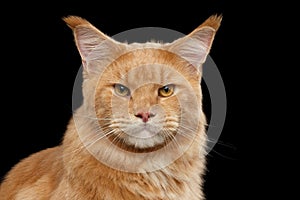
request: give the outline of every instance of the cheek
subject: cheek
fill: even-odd
[[[114,95],[112,90],[109,88],[105,89],[103,89],[96,93],[95,98],[95,106],[96,114],[98,118],[107,118],[122,117],[126,117],[127,114],[128,116],[128,100],[125,98],[120,98]]]
[[[175,96],[173,96],[165,99],[161,99],[160,102],[161,107],[164,109],[164,114],[165,112],[166,117],[180,117],[181,107],[178,98]]]
[[[110,118],[112,111],[111,106],[112,92],[110,89],[101,89],[103,90],[98,90],[95,95],[94,101],[95,103],[95,109],[97,118],[101,118],[99,119],[106,118]]]

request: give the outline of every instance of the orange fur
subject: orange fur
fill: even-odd
[[[73,29],[77,27],[75,26],[84,25],[90,25],[90,23],[86,20],[80,17],[74,16],[71,16],[67,17],[63,18],[63,19],[71,29]]]
[[[197,28],[206,27],[204,26],[210,27],[214,29],[216,31],[218,30],[221,24],[222,19],[222,15],[214,15],[210,17]]]
[[[147,200],[172,199],[188,200],[205,199],[201,188],[203,183],[202,176],[205,171],[205,155],[203,149],[206,143],[205,126],[206,122],[202,107],[202,97],[200,84],[201,72],[196,64],[203,63],[209,51],[214,35],[220,24],[222,17],[212,16],[186,37],[192,37],[196,34],[204,35],[199,39],[201,48],[206,50],[198,57],[199,62],[193,62],[198,59],[190,56],[196,55],[186,53],[190,48],[183,48],[185,40],[179,40],[169,44],[135,44],[129,45],[116,42],[106,36],[94,27],[87,20],[74,16],[63,19],[73,30],[77,46],[85,66],[83,88],[84,101],[82,106],[76,111],[69,123],[61,145],[35,153],[14,166],[0,186],[0,200],[58,199],[67,200],[131,200],[142,199]],[[137,130],[142,121],[134,114],[142,110],[156,113],[147,123],[154,129],[159,123],[165,132],[159,130],[157,134],[150,138],[137,139],[127,134],[126,130],[130,133],[138,134]],[[171,83],[177,84],[176,93],[168,98],[157,97],[157,90],[161,87]],[[131,98],[119,97],[113,91],[115,83],[126,85],[132,91]],[[112,47],[108,58],[101,57],[96,61],[89,58],[97,56],[99,51],[108,51]],[[117,118],[128,121],[121,125],[135,127],[129,130],[121,128]],[[100,138],[99,126],[106,136]],[[165,160],[176,158],[163,167]],[[109,40],[105,47],[101,47],[103,40]],[[99,40],[92,40],[86,36],[98,37]],[[215,31],[207,31],[205,27],[209,27]],[[181,126],[185,117],[189,119]],[[180,135],[182,130],[188,135]],[[85,35],[81,35],[83,26]],[[123,113],[123,104],[127,109]],[[175,157],[179,153],[183,153],[179,157]],[[160,106],[157,111],[154,106]],[[168,137],[164,136],[167,131]],[[114,132],[108,135],[109,131]]]

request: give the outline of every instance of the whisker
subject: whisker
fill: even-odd
[[[223,158],[230,160],[238,160],[232,157],[230,157],[218,152],[212,148],[213,149],[209,149],[211,150],[209,151],[214,153]],[[213,157],[210,152],[209,154],[207,156]]]
[[[201,146],[201,150],[205,151],[204,153],[206,153],[206,151],[205,146],[202,145],[206,145],[206,139],[207,139],[206,137],[202,137],[198,138],[196,134],[197,134],[197,131],[187,127],[183,126],[181,127],[184,128],[190,131],[192,131],[193,134],[187,134],[187,133],[182,131],[178,132],[181,135],[194,143],[195,141],[199,146],[200,148]],[[202,156],[202,153],[201,154]]]
[[[112,130],[104,134],[98,138],[94,141],[87,145],[86,148],[88,148],[92,146],[100,140],[104,138],[105,137],[106,137],[111,134],[115,131],[113,128]]]
[[[163,129],[164,136],[165,134],[170,140],[174,142],[174,143],[171,144],[175,147],[174,148],[180,149],[179,150],[181,154],[182,155],[184,154],[184,150],[183,150],[181,145],[178,143],[177,139],[169,130],[165,129]],[[186,166],[188,162],[184,156],[182,156],[180,157],[182,158],[184,163],[185,163]],[[169,147],[169,146],[170,145],[166,146]]]
[[[207,139],[207,141],[213,143],[217,145],[221,145],[220,146],[228,148],[234,151],[238,150],[237,149],[234,145],[230,144],[226,144],[225,142],[219,140],[215,141],[213,141],[209,139]],[[206,147],[208,150],[206,151],[210,151],[218,155],[219,156],[223,157],[223,158],[232,160],[236,160],[236,159],[225,155],[215,150],[215,147],[210,147],[208,148],[208,146]],[[208,156],[213,156],[210,154],[208,154]]]
[[[78,154],[84,150],[85,149],[89,148],[95,144],[97,142],[102,139],[106,136],[110,135],[115,130],[111,130],[104,134],[100,137],[99,138],[99,134],[88,135],[83,138],[80,138],[81,142],[82,142],[80,146],[74,149],[73,151],[66,154],[62,154],[64,155],[61,157],[66,157],[71,155],[74,156],[77,154]],[[85,143],[90,140],[91,140],[91,142],[86,144]]]
[[[86,146],[82,145],[80,146],[77,148],[76,148],[72,151],[68,153],[65,153],[60,156],[61,159],[62,157],[62,159],[69,156],[74,156],[78,154],[83,150],[86,148],[84,147]]]
[[[104,154],[106,154],[109,149],[113,149],[113,147],[112,147],[115,142],[119,142],[116,140],[119,140],[119,136],[121,135],[121,132],[116,134],[116,132],[113,133],[117,135],[116,136],[111,142],[108,147],[106,147]]]
[[[234,145],[220,141],[221,140],[217,140],[213,141],[212,139],[207,138],[207,142],[208,142],[220,145],[225,147],[230,148],[234,150],[236,150],[236,147]]]
[[[194,140],[196,135],[195,134],[197,133],[196,130],[192,130],[186,127],[182,126],[180,126],[180,127],[193,133],[194,134],[187,134],[187,132],[181,131],[179,129],[178,133],[186,138],[190,140]]]
[[[180,124],[179,127],[180,128],[184,128],[184,129],[192,132],[195,133],[199,130],[195,129],[194,129],[184,125]]]

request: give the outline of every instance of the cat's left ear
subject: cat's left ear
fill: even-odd
[[[210,17],[203,23],[192,32],[188,35],[182,38],[176,40],[172,43],[167,46],[168,50],[178,55],[186,60],[196,67],[200,67],[204,63],[212,45],[213,40],[222,20],[222,16],[214,15]]]

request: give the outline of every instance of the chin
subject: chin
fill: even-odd
[[[151,137],[145,138],[141,138],[129,136],[127,138],[126,137],[124,141],[127,145],[137,149],[142,149],[153,148],[157,147],[162,146],[166,143],[164,139],[161,135],[157,134],[156,135]]]

